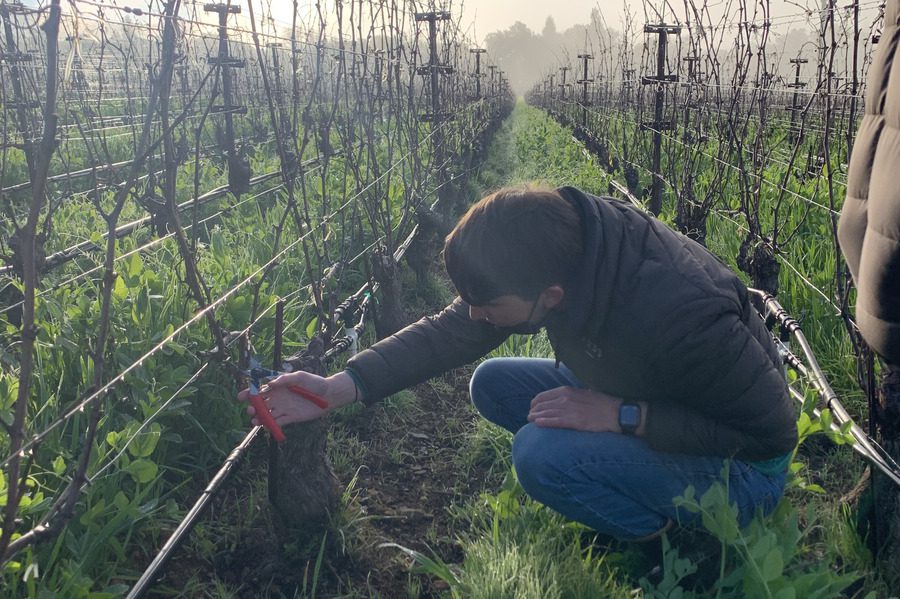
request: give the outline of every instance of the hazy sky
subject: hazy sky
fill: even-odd
[[[481,45],[486,35],[509,28],[519,20],[535,33],[541,33],[548,16],[552,16],[558,31],[562,32],[576,24],[589,24],[592,8],[598,8],[609,28],[621,30],[626,9],[632,13],[637,30],[647,21],[685,22],[685,0],[413,0],[417,10],[427,10],[431,7],[450,8],[455,15],[460,15],[460,24],[468,36]],[[823,0],[746,0],[747,4],[757,11],[764,2],[768,2],[774,32],[816,23]],[[255,6],[267,13],[270,6],[277,24],[289,27],[294,0],[252,0]],[[729,22],[736,21],[740,0],[687,0],[696,5],[708,4],[716,21],[725,9],[730,13]],[[314,15],[317,2],[321,2],[327,14],[333,14],[335,0],[298,0],[302,22]],[[873,20],[881,0],[860,0],[862,24]],[[151,6],[158,12],[161,0],[113,0],[119,5],[143,7]],[[23,0],[28,4],[47,5],[50,0]],[[411,0],[394,0],[409,10]],[[762,14],[758,12],[748,20],[757,21],[762,19]],[[674,7],[678,14],[674,19],[670,8],[666,11],[665,6]],[[838,2],[839,9],[843,12],[847,2]],[[231,0],[243,6],[248,0]],[[79,5],[84,8],[91,6],[89,1]],[[658,11],[665,13],[662,20],[657,16]],[[213,22],[215,17],[209,16],[209,21]]]
[[[559,32],[573,25],[589,23],[592,8],[597,7],[610,27],[618,29],[623,21],[623,16],[626,6],[635,16],[635,22],[644,23],[645,3],[639,0],[462,0],[462,24],[464,28],[473,28],[468,32],[482,42],[485,35],[494,31],[506,29],[519,20],[536,33],[540,33],[548,16],[552,16]],[[817,14],[823,0],[769,0],[770,16],[773,20],[773,26],[802,27],[806,20],[802,15],[807,9],[812,14]],[[652,21],[654,7],[662,11],[666,5],[674,7],[683,20],[684,0],[651,0],[647,3]],[[734,15],[739,3],[735,0],[709,0],[712,14],[727,9]],[[862,11],[867,14],[876,10],[878,1],[862,0]],[[453,12],[459,12],[460,0],[453,0]],[[759,6],[759,2],[749,1],[749,5]],[[666,12],[667,21],[671,16],[671,12]],[[842,7],[850,2],[842,2],[838,5]]]
[[[480,40],[488,33],[508,28],[517,21],[523,22],[534,32],[539,33],[543,28],[547,17],[552,15],[558,31],[562,31],[574,25],[589,23],[591,10],[596,6],[611,27],[617,27],[622,21],[626,6],[642,23],[644,12],[644,2],[639,0],[462,0],[462,25],[467,27],[474,22],[475,32]],[[670,0],[669,4],[678,8],[683,7],[683,0]],[[772,5],[782,5],[786,8],[790,4],[784,0],[772,0]],[[460,0],[453,0],[453,12],[459,12]],[[662,8],[665,2],[658,0],[651,0],[650,4]],[[721,0],[709,4],[728,4],[728,0]],[[784,9],[777,10],[773,8],[773,14],[782,13]],[[814,2],[817,0],[800,0],[801,3]],[[798,12],[795,5],[792,10]]]
[[[635,24],[643,24],[645,20],[658,21],[656,10],[664,13],[666,21],[684,21],[685,0],[608,0],[414,0],[417,10],[427,10],[433,6],[444,10],[449,6],[454,15],[461,15],[461,25],[468,35],[482,43],[487,34],[509,28],[517,21],[521,21],[537,34],[541,32],[548,16],[552,16],[560,33],[575,24],[589,24],[591,9],[598,8],[609,26],[620,30],[626,7],[633,13]],[[817,14],[823,0],[768,0],[774,27],[784,24],[802,27],[804,19],[801,15],[808,8],[811,14]],[[278,20],[288,22],[293,0],[253,0],[264,5],[270,2]],[[724,9],[735,15],[740,4],[739,0],[706,0],[712,14],[718,17]],[[316,0],[298,0],[303,13],[314,14]],[[860,0],[864,10],[872,10],[880,0]],[[332,12],[334,0],[320,0],[328,13]],[[763,3],[758,0],[748,0],[747,4],[757,9]],[[671,7],[666,11],[665,6],[673,7],[678,13],[678,19],[672,19]],[[117,0],[121,2],[139,4],[148,0]],[[705,0],[692,0],[696,5],[703,5]],[[762,19],[762,14],[758,12],[752,20]],[[247,0],[236,0],[241,5]],[[402,5],[409,0],[399,0]]]
[[[587,0],[465,0],[462,6],[462,18],[461,23],[464,28],[475,27],[471,33],[481,41],[487,33],[509,28],[515,21],[521,21],[533,31],[538,32],[542,30],[547,17],[552,15],[557,27],[561,31],[576,24],[589,23],[591,9],[595,4]],[[624,4],[619,0],[604,0],[596,4],[603,10],[615,13],[617,23]]]

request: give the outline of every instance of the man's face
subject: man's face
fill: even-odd
[[[536,307],[537,300],[527,300],[515,295],[502,295],[480,306],[469,306],[469,312],[471,320],[482,320],[499,327],[509,327],[525,323],[532,317]]]

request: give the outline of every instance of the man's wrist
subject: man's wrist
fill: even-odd
[[[617,404],[617,424],[621,433],[636,436],[643,436],[646,430],[647,410],[647,403],[642,401],[637,402],[622,400]]]
[[[647,402],[639,401],[635,402],[640,408],[640,422],[634,433],[635,436],[641,437],[645,435],[647,426],[648,411],[648,407]]]
[[[347,371],[343,371],[328,377],[329,388],[328,389],[329,403],[332,408],[341,407],[353,403],[359,399],[360,394],[356,383],[353,377]]]

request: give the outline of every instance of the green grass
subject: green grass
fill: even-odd
[[[585,152],[580,145],[573,142],[571,133],[560,127],[540,111],[527,106],[521,100],[515,108],[512,116],[504,122],[491,145],[487,159],[479,174],[479,181],[483,190],[487,192],[502,186],[539,182],[554,186],[571,185],[592,193],[605,194],[609,177],[594,158]]]

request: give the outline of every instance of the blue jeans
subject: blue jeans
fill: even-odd
[[[699,525],[700,515],[674,507],[673,500],[692,485],[698,498],[715,482],[721,479],[723,467],[728,460],[730,501],[738,506],[740,523],[744,527],[758,511],[768,514],[773,510],[783,492],[785,473],[768,477],[745,462],[712,457],[666,453],[652,450],[645,441],[637,437],[615,433],[600,433],[540,427],[526,421],[531,401],[538,392],[562,386],[583,387],[569,369],[549,359],[521,358],[495,358],[483,362],[476,370],[470,382],[470,390],[475,406],[484,417],[514,434],[512,458],[520,483],[529,496],[569,518],[610,536],[628,540],[638,539],[658,531],[671,520],[684,526]]]

